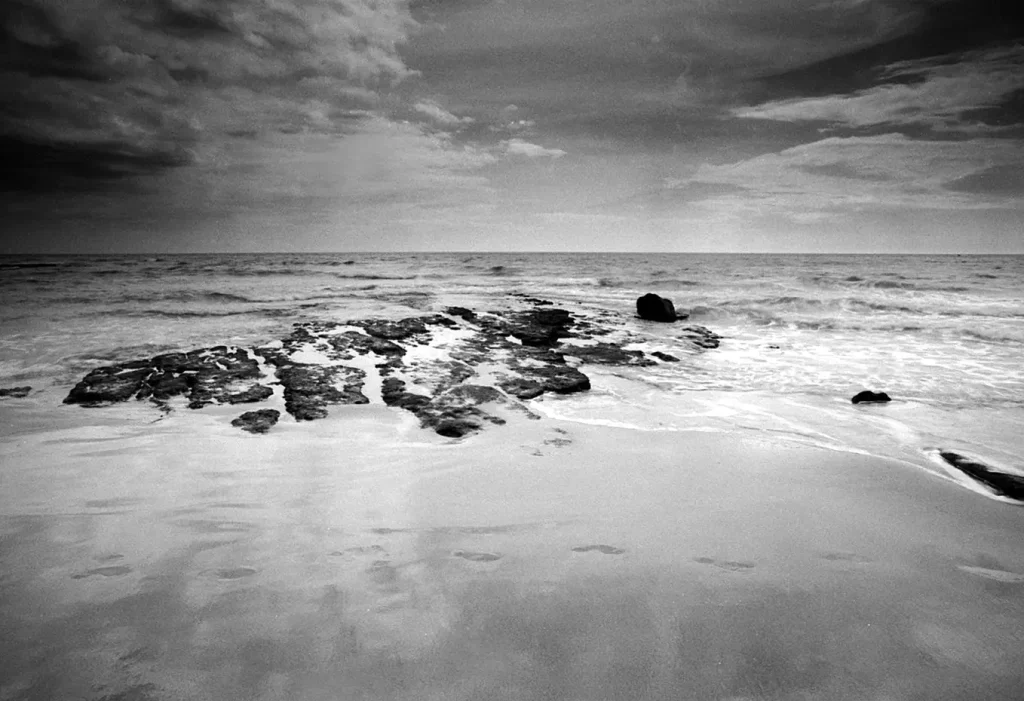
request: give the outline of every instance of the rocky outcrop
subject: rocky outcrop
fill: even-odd
[[[601,310],[584,317],[527,295],[513,294],[512,310],[484,311],[448,306],[443,313],[400,319],[367,319],[295,323],[287,337],[252,349],[220,346],[133,360],[92,370],[68,393],[65,403],[96,406],[133,399],[148,400],[170,411],[179,403],[195,410],[211,404],[261,403],[283,397],[284,409],[298,421],[323,419],[334,405],[369,403],[364,391],[367,370],[379,372],[381,398],[386,405],[412,412],[424,427],[457,439],[488,426],[504,424],[503,413],[515,409],[536,418],[523,402],[548,394],[568,394],[590,390],[591,380],[578,365],[641,366],[680,361],[677,356],[658,351],[650,355],[624,346],[644,340],[622,330],[621,315]],[[718,336],[703,327],[690,326],[677,335],[680,351],[694,353],[717,345]],[[235,425],[254,432],[266,431],[277,418],[263,408],[237,418]]]
[[[497,405],[507,404],[507,397],[495,387],[462,383],[439,394],[415,412],[421,420],[421,425],[431,428],[440,435],[457,438],[479,430],[485,422],[497,425],[505,424],[505,420],[488,413],[483,407],[488,404]]]
[[[230,349],[226,345],[183,353],[172,353],[157,356],[148,360],[139,360],[99,368],[91,372],[71,390],[64,402],[70,404],[96,405],[122,401],[132,398],[165,401],[179,395],[187,396],[189,408],[198,408],[215,403],[235,403],[247,401],[260,401],[270,395],[265,392],[270,388],[259,389],[256,381],[263,377],[258,362],[243,349]]]
[[[637,299],[636,304],[637,314],[640,318],[653,321],[664,322],[674,322],[680,319],[685,319],[688,315],[678,315],[671,300],[652,293],[647,293]]]
[[[232,420],[232,425],[250,433],[259,434],[265,433],[278,422],[280,416],[280,412],[274,409],[262,409],[248,412],[247,412]]]
[[[1024,477],[1000,471],[952,451],[943,451],[938,453],[946,463],[987,487],[998,496],[1003,496],[1024,502]]]
[[[0,388],[0,398],[25,398],[32,390],[31,386],[19,386],[21,387],[4,388]]]
[[[562,349],[565,354],[578,358],[587,364],[614,365],[626,365],[647,366],[654,365],[655,362],[646,357],[642,350],[626,350],[621,345],[599,342],[593,345],[577,346],[567,346]]]
[[[326,366],[296,363],[280,365],[275,374],[284,387],[285,409],[299,421],[319,419],[328,416],[327,406],[333,404],[366,404],[369,400],[361,391],[365,374],[358,369],[341,366]]]
[[[569,312],[563,309],[555,308],[542,308],[511,315],[505,322],[507,333],[520,341],[523,345],[538,347],[551,347],[557,344],[560,339],[568,337],[570,333],[569,329],[575,323]]]
[[[851,398],[851,402],[854,404],[865,403],[883,403],[890,402],[891,398],[884,392],[877,392],[864,390],[858,393]]]

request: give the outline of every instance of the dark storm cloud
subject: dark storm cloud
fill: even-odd
[[[1010,45],[894,63],[879,71],[880,84],[850,93],[772,101],[733,111],[738,117],[794,122],[822,122],[831,126],[853,128],[868,128],[884,125],[889,129],[926,128],[934,132],[955,133],[996,132],[1024,121],[1019,96],[1024,90],[1024,46]]]
[[[906,3],[871,0],[826,3],[819,0],[691,0],[679,2],[648,0],[644,2],[507,0],[500,2],[433,1],[414,4],[414,12],[429,30],[414,39],[407,54],[411,63],[421,69],[424,83],[454,97],[472,92],[478,106],[512,102],[528,110],[559,117],[566,126],[578,112],[628,113],[661,112],[667,107],[694,112],[736,104],[751,79],[785,71],[878,44],[915,27],[923,11]]]
[[[5,0],[0,9],[0,79],[5,97],[0,112],[0,148],[5,159],[3,185],[8,189],[51,186],[55,178],[129,175],[192,162],[226,135],[254,136],[264,131],[341,133],[378,101],[379,88],[410,74],[395,49],[412,25],[403,4],[369,0],[241,1],[154,0],[67,2],[56,0]]]
[[[871,87],[880,82],[880,73],[890,64],[964,52],[1002,45],[1011,45],[1024,37],[1024,5],[1008,0],[909,0],[891,5],[901,6],[907,17],[912,19],[891,37],[856,49],[838,52],[820,61],[798,66],[779,72],[767,72],[750,88],[752,101],[846,93]],[[900,82],[899,78],[891,78],[888,82]],[[823,35],[822,40],[827,43],[831,39]]]

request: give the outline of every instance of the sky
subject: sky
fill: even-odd
[[[0,203],[5,214],[0,253],[399,251],[614,251],[1024,253],[1024,8],[1013,0],[284,0],[4,0],[0,5]]]

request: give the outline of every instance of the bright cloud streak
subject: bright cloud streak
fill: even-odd
[[[865,127],[879,125],[924,125],[943,130],[983,130],[987,128],[970,116],[978,110],[996,108],[1018,91],[1024,90],[1024,46],[1016,46],[973,52],[960,56],[946,56],[924,60],[902,62],[890,65],[883,75],[883,80],[912,82],[889,82],[850,94],[776,101],[732,110],[732,115],[743,118],[789,121],[823,121],[847,127]]]

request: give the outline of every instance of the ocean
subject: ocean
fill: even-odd
[[[1010,475],[1024,475],[1024,256],[739,255],[514,253],[379,254],[378,253],[0,257],[0,389],[30,387],[0,400],[0,700],[265,700],[690,699],[817,701],[1011,699],[1024,686],[1024,556],[1021,505],[955,470],[939,454],[956,453]],[[458,401],[490,401],[475,431],[453,437],[420,425],[420,415],[384,403],[388,380],[423,381],[439,396],[458,379],[499,386],[510,364],[547,382],[579,379],[550,348],[522,353],[487,320],[515,318],[525,310],[567,309],[581,335],[560,340],[647,362],[570,362],[589,377],[589,390],[502,400],[494,388],[451,389]],[[63,401],[93,369],[214,346],[256,349],[272,395],[258,404],[186,406],[181,396],[86,407]],[[331,404],[325,417],[301,422],[285,411],[265,435],[250,435],[231,422],[250,407],[286,407],[287,395],[267,367],[276,352],[300,363],[355,364],[365,373],[364,404]],[[428,343],[386,334],[401,328],[378,321],[372,353],[356,355],[367,320],[435,316]],[[660,324],[636,317],[636,298],[649,291],[671,299],[687,320]],[[886,391],[889,403],[852,404],[861,390]],[[471,320],[490,333],[488,344],[472,346]]]
[[[1018,428],[1024,421],[1024,256],[884,255],[773,255],[504,253],[360,254],[5,257],[0,263],[4,304],[0,317],[0,385],[32,385],[56,405],[70,386],[96,365],[219,344],[256,344],[283,336],[295,322],[422,314],[455,304],[483,310],[519,293],[542,297],[575,312],[609,314],[635,337],[634,348],[672,346],[674,327],[635,320],[635,297],[650,291],[672,299],[678,309],[725,338],[720,347],[677,364],[618,369],[595,384],[594,391],[547,409],[562,419],[652,430],[723,430],[775,435],[832,448],[893,458],[943,473],[934,460],[935,448],[955,449],[1011,471],[1024,469],[1024,438]],[[883,409],[849,406],[849,398],[863,389],[886,391],[895,401]]]

